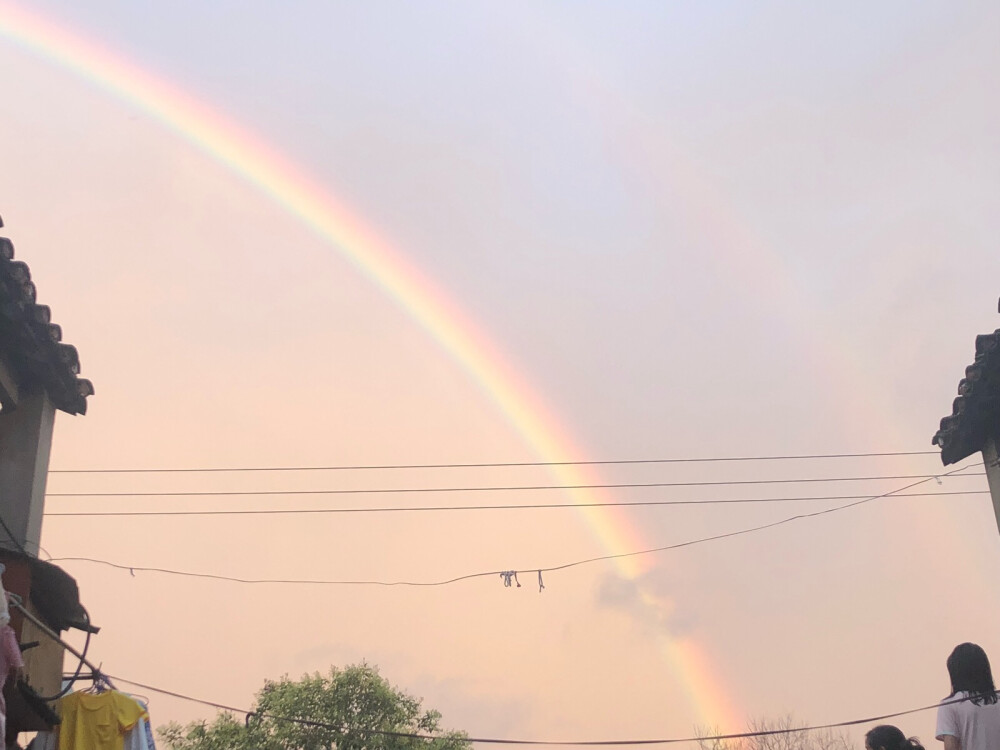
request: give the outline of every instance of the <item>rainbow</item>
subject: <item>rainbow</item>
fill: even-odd
[[[407,312],[473,379],[529,447],[545,461],[574,461],[583,455],[544,403],[490,340],[430,279],[421,273],[326,188],[245,129],[187,93],[51,19],[7,3],[0,3],[0,36],[41,57],[50,60],[139,109],[259,189],[339,251],[362,274]],[[700,724],[735,731],[744,724],[716,677],[705,652],[692,640],[661,636],[659,645],[664,657],[681,680]],[[580,510],[586,523],[609,555],[651,547],[623,510],[605,507]],[[621,575],[636,582],[643,604],[657,612],[670,605],[641,588],[642,557],[616,560]],[[594,470],[577,466],[561,466],[554,469],[566,485],[598,484]],[[603,498],[598,492],[579,490],[574,493],[581,502],[597,502]]]

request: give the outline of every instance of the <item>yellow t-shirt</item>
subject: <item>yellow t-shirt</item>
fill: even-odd
[[[81,692],[72,693],[59,700],[59,713],[62,721],[59,727],[59,750],[123,750],[125,732],[147,713],[138,703],[124,694],[114,690],[96,694]]]

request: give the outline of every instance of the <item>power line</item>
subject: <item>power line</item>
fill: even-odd
[[[527,746],[618,746],[675,744],[784,735],[825,730],[878,722],[973,699],[969,696],[953,699],[939,703],[877,716],[819,725],[681,738],[565,741],[557,740],[534,740],[480,737],[470,737],[462,733],[458,733],[462,740],[469,743],[514,745]],[[103,674],[105,681],[114,688],[113,680],[152,692],[234,713],[246,715],[248,720],[253,716],[315,728],[321,728],[341,732],[354,732],[364,734],[431,741],[443,738],[439,735],[355,727],[350,727],[309,719],[284,716],[238,708],[198,698],[120,677]],[[12,604],[60,645],[80,658],[81,666],[85,664],[91,668],[95,675],[100,674],[98,669],[57,634],[31,615],[16,598]]]
[[[211,467],[170,467],[71,469],[51,469],[48,473],[83,474],[141,473],[200,473],[223,472],[284,472],[445,469],[533,467],[583,465],[625,465],[724,462],[773,461],[786,460],[829,459],[937,455],[940,451],[924,451],[882,452],[753,456],[709,457],[642,459],[559,461],[455,463],[423,464],[404,464],[316,465],[292,467],[287,466]]]
[[[27,557],[33,557],[12,531],[2,516],[0,514],[0,524],[6,534],[20,552]],[[39,551],[45,553],[47,557],[51,559],[51,554],[43,547],[39,543],[28,540],[24,541],[35,545]]]
[[[629,501],[547,503],[445,506],[408,506],[286,509],[208,510],[96,511],[45,512],[45,517],[96,517],[191,516],[270,515],[381,513],[520,510],[616,507],[637,507],[779,503],[865,499],[869,495],[841,495],[836,496],[779,497],[759,498],[691,500]],[[892,495],[893,498],[914,498],[989,494],[988,490],[973,491],[949,491],[929,493],[901,493]]]
[[[519,573],[538,573],[540,582],[543,573],[556,572],[592,563],[658,553],[758,532],[796,521],[825,515],[855,507],[883,498],[892,496],[939,477],[931,476],[882,494],[868,497],[823,510],[799,514],[765,524],[669,545],[641,550],[597,556],[550,567],[535,566],[513,570],[498,570],[473,573],[436,581],[326,580],[304,579],[249,579],[213,574],[154,567],[127,565],[89,557],[71,557],[53,558],[52,562],[65,561],[90,562],[128,571],[134,576],[135,572],[150,572],[247,584],[277,584],[402,587],[434,587],[448,585],[477,578],[500,576],[508,581]],[[983,464],[979,462],[954,469],[938,476],[946,477]]]
[[[533,740],[467,736],[463,733],[454,733],[467,743],[516,745],[555,746],[617,746],[674,744],[795,734],[813,731],[819,731],[878,722],[973,699],[969,696],[947,700],[934,704],[876,716],[804,727],[792,727],[695,737],[650,739],[594,740],[565,741],[561,740]],[[244,714],[249,722],[250,717],[266,718],[275,721],[331,730],[344,733],[351,732],[363,734],[430,741],[443,738],[441,736],[414,732],[404,732],[363,727],[349,727],[311,719],[285,716],[239,708],[198,698],[120,677],[104,674],[57,634],[32,615],[15,599],[12,604],[39,626],[44,633],[65,649],[77,655],[81,661],[92,669],[95,676],[100,674],[107,683],[114,687],[112,680],[148,691],[238,714]]]
[[[962,702],[967,697],[907,710],[845,721],[811,726],[694,737],[649,739],[598,740],[580,740],[574,741],[513,739],[463,736],[463,740],[474,743],[491,744],[551,746],[615,746],[675,744],[771,736],[840,728],[865,724],[870,724],[937,708],[941,705]],[[432,740],[441,738],[434,735],[363,728],[350,728],[320,721],[255,712],[197,698],[119,677],[114,677],[120,682],[153,692],[235,713],[258,716],[278,721],[337,731],[353,731],[367,734],[424,740]],[[707,538],[655,549],[597,557],[539,570],[539,576],[542,572],[559,570],[596,561],[650,553],[753,532],[801,519],[828,514],[901,493],[935,478],[931,476],[892,491],[813,513],[797,515],[773,523]],[[949,476],[981,464],[957,468],[940,476]],[[451,582],[466,578],[492,574],[476,574],[455,579]]]
[[[0,516],[0,525],[9,538],[21,553],[27,557],[32,557],[23,544],[14,534],[2,516]],[[40,553],[44,553],[50,559],[52,555],[43,547],[38,543],[31,540],[24,540],[28,543],[34,544],[38,549]]]
[[[610,746],[655,745],[705,742],[796,734],[806,732],[821,731],[874,723],[935,709],[941,706],[971,700],[971,697],[961,697],[916,708],[869,717],[817,725],[704,736],[651,739],[581,740],[577,741],[516,739],[461,736],[464,741],[472,743],[491,744],[549,746]],[[267,718],[275,721],[331,730],[421,740],[434,740],[443,738],[435,735],[343,726],[320,721],[252,711],[194,697],[116,676],[112,676],[114,680],[148,691],[238,714]]]
[[[674,482],[582,484],[572,485],[536,485],[449,487],[417,487],[305,490],[204,491],[142,492],[76,492],[46,493],[46,497],[186,497],[249,496],[337,495],[394,494],[473,492],[609,489],[680,487],[725,486],[874,481],[919,479],[926,480],[937,479],[945,474],[927,474],[923,475],[891,475],[860,477],[786,478],[778,479]],[[984,472],[963,476],[985,476]]]

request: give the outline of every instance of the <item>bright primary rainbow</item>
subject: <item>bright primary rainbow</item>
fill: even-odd
[[[132,63],[50,19],[4,3],[0,7],[0,35],[68,69],[144,111],[260,189],[331,244],[363,274],[405,310],[468,372],[528,445],[545,461],[573,461],[581,457],[573,442],[522,377],[507,363],[486,335],[431,282],[328,191],[279,154],[210,107]],[[734,730],[743,724],[697,642],[663,635],[659,645],[669,665],[675,670],[702,725]],[[581,510],[588,526],[610,555],[650,547],[622,509],[602,507]],[[554,470],[566,485],[599,484],[593,470],[578,466],[561,466]],[[643,564],[635,557],[616,560],[622,576],[635,580]],[[636,582],[644,605],[658,610],[666,605]],[[596,491],[578,490],[574,492],[583,503],[602,499]]]

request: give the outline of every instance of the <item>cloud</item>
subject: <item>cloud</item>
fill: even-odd
[[[697,619],[693,612],[681,609],[678,605],[675,587],[661,574],[648,573],[634,579],[628,579],[610,572],[602,580],[597,591],[596,603],[600,607],[626,614],[637,627],[653,635],[674,637],[690,634],[698,625]]]

